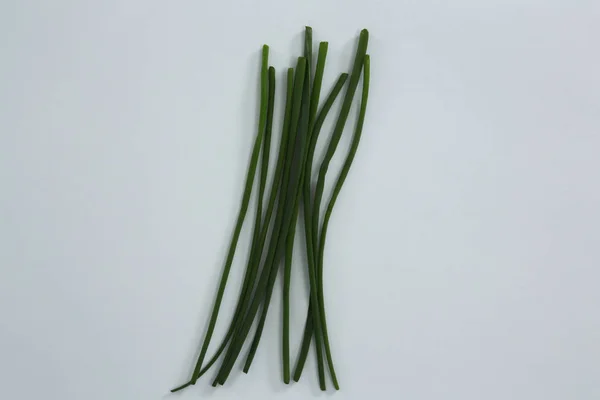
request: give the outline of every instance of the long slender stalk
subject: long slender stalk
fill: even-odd
[[[198,375],[212,337],[229,274],[243,223],[247,212],[259,155],[261,148],[267,117],[268,89],[268,61],[269,47],[264,44],[262,53],[260,109],[258,131],[253,148],[251,159],[246,178],[245,188],[235,228],[232,237],[225,264],[220,281],[215,302],[212,310],[208,328],[202,346],[199,357],[192,375],[191,383],[195,384],[197,378],[193,377]]]
[[[369,55],[365,55],[364,60],[364,68],[363,85],[360,109],[356,127],[349,151],[333,190],[332,195],[325,212],[321,234],[318,260],[321,270],[323,269],[324,249],[328,225],[337,199],[353,162],[361,138],[367,106],[370,80],[370,59]],[[319,295],[321,299],[323,295],[323,286],[319,284]],[[324,315],[324,306],[320,312]]]
[[[309,110],[307,101],[308,91],[305,83],[303,91],[303,95],[301,117],[298,126],[298,131],[296,141],[294,159],[290,173],[288,190],[286,200],[283,226],[285,227],[281,232],[279,246],[283,246],[278,251],[283,253],[285,245],[286,259],[287,253],[294,249],[290,245],[293,241],[293,235],[298,214],[301,194],[301,190],[304,177],[304,169],[306,157],[308,150],[307,135]],[[265,293],[265,297],[262,311],[253,342],[252,347],[243,372],[248,372],[249,367],[253,358],[260,340],[266,319],[271,298],[278,269],[277,264],[272,267]],[[281,259],[282,253],[275,258],[276,263]]]
[[[291,274],[292,261],[298,211],[298,205],[297,203],[293,212],[292,223],[287,239],[284,265],[283,306],[282,353],[283,377],[284,384],[289,384],[290,380],[290,334],[289,330],[290,318],[290,296]],[[310,117],[311,107],[310,101],[312,73],[312,28],[307,26],[305,30],[304,56],[307,62],[302,100],[302,110],[299,135],[305,135],[309,144],[310,141],[310,132],[309,127],[311,123]]]
[[[289,133],[288,153],[286,157],[286,167],[284,173],[287,187],[283,188],[280,197],[280,207],[282,219],[281,224],[287,215],[287,196],[291,183],[290,177],[294,166],[293,162],[296,151],[296,144],[298,140],[298,126],[300,123],[302,101],[297,97],[302,95],[302,88],[297,86],[302,82],[298,80],[297,71],[296,74],[296,79],[294,83],[294,105],[292,113],[292,123],[290,127],[290,131],[295,131]],[[250,367],[258,347],[264,326],[272,292],[271,286],[267,284],[263,292],[259,294],[263,299],[263,308],[256,329],[250,350],[248,354],[244,368],[244,372],[247,373]],[[278,237],[273,234],[271,240],[271,244],[279,245],[279,241],[284,239],[284,233],[286,228],[282,225]],[[275,257],[272,268],[276,276],[277,270],[276,264],[279,260]]]
[[[244,370],[247,373],[257,350],[264,327],[274,286],[268,285],[266,291],[263,307],[259,321],[245,365]],[[306,98],[308,93],[307,89],[307,84],[306,77],[309,75],[305,73],[304,85],[302,91],[302,99],[300,104],[301,108],[300,119],[298,123],[297,143],[306,134],[307,126],[308,112]],[[296,203],[291,219],[291,225],[286,239],[286,268],[291,266],[291,253],[289,258],[287,254],[294,248],[290,246],[290,237],[293,244],[293,236],[298,212]],[[286,331],[285,322],[285,302],[289,306],[289,270],[284,271],[284,287],[287,286],[288,291],[286,295],[285,287],[284,289],[284,332]],[[290,185],[294,185],[294,178],[292,178],[290,172]],[[289,346],[288,348],[288,360],[289,358]],[[287,328],[289,333],[289,323]],[[293,157],[298,158],[296,154]],[[288,258],[290,263],[287,262]],[[290,201],[288,198],[286,201]]]
[[[248,282],[244,281],[243,289],[238,300],[238,304],[241,314],[242,305],[244,301],[251,293],[254,286],[264,243],[262,232],[267,230],[273,209],[271,205],[271,199],[270,199],[261,232],[262,207],[264,190],[266,183],[268,170],[270,146],[264,145],[260,181],[261,191],[259,195],[256,214],[255,229],[252,240],[250,256],[247,267],[248,275]],[[276,82],[275,69],[271,66],[269,69],[269,96],[267,118],[267,124],[265,132],[265,141],[268,137],[269,145],[271,136],[275,96]],[[275,175],[274,186],[277,186],[277,169]],[[272,192],[270,197],[274,197]]]
[[[238,301],[238,307],[248,290],[253,287],[256,268],[253,261],[256,256],[257,249],[260,239],[261,227],[261,223],[263,216],[263,210],[264,195],[268,173],[268,169],[270,153],[270,148],[275,91],[276,84],[275,77],[275,69],[271,66],[268,71],[268,92],[267,121],[265,129],[259,181],[259,190],[257,202],[254,227],[252,237],[251,247],[241,292]],[[236,315],[238,314],[236,306]]]
[[[257,254],[261,254],[262,250],[261,239],[261,221],[263,217],[262,209],[267,178],[270,150],[275,94],[276,84],[275,69],[271,65],[268,72],[268,88],[269,92],[268,99],[267,120],[265,132],[261,166],[259,192],[252,240],[250,254],[248,260],[242,288],[239,295],[234,316],[231,321],[229,330],[233,333],[233,328],[241,313],[242,305],[244,301],[252,290],[254,286],[259,263],[255,262]],[[270,214],[268,211],[265,216],[266,228],[270,219]],[[231,335],[226,335],[227,340]]]
[[[243,371],[246,373],[248,372],[251,365],[259,344],[259,339],[260,335],[256,334],[252,342],[245,364]],[[291,110],[292,102],[294,79],[293,70],[291,67],[288,71],[288,88],[287,86],[288,94],[288,103]],[[257,333],[262,331],[266,320],[265,318],[261,318],[257,326]],[[270,294],[267,295],[264,300],[265,304],[270,302]],[[284,159],[284,152],[280,152],[281,159]],[[288,133],[285,138],[288,139],[289,133]],[[288,143],[287,146],[291,146],[293,144]]]
[[[284,382],[289,383],[290,379],[289,356],[289,292],[290,286],[292,257],[298,211],[296,206],[293,215],[289,234],[286,240],[286,249],[284,265],[283,311],[283,333],[282,344],[283,368]],[[304,55],[307,65],[302,96],[302,107],[299,125],[299,135],[305,135],[309,124],[309,99],[311,76],[310,72],[312,61],[312,28],[307,26],[305,29],[305,38]],[[244,372],[248,372],[259,343],[266,318],[266,313],[264,308],[260,319],[244,369]],[[269,301],[272,293],[268,293],[264,301]]]
[[[276,200],[279,194],[279,189],[282,183],[286,159],[285,155],[287,151],[289,130],[292,108],[293,84],[294,68],[289,68],[287,72],[286,105],[281,140],[276,168],[271,188],[267,210],[263,223],[261,232],[252,263],[252,284],[249,289],[245,294],[242,305],[246,304],[249,300],[253,290],[264,248],[265,243],[268,233],[270,221],[274,210]],[[273,68],[272,79],[275,83],[275,72]],[[272,95],[274,100],[275,94],[275,88],[274,86]]]
[[[305,236],[307,247],[307,253],[308,269],[315,268],[311,232],[312,208],[311,190],[312,168],[312,161],[320,128],[314,133],[315,119],[319,101],[321,88],[328,47],[328,42],[320,42],[316,71],[311,96],[309,122],[310,120],[310,140],[308,150],[307,161],[305,169],[305,178],[303,192],[304,218],[305,226]],[[324,370],[321,337],[316,334],[316,347],[317,367],[320,387],[323,391],[326,388]],[[296,370],[297,372],[300,365],[300,372],[304,365],[313,331],[311,324],[311,330],[307,332],[305,329],[300,357],[297,363]],[[309,303],[309,315],[312,304]]]
[[[277,213],[268,254],[251,303],[247,307],[246,317],[236,330],[232,339],[232,344],[229,349],[213,385],[219,383],[223,384],[227,378],[239,353],[261,303],[264,298],[267,287],[275,280],[277,270],[273,271],[276,261],[280,260],[283,247],[280,242],[284,242],[289,228],[293,208],[287,205],[286,198],[293,199],[294,195],[293,185],[288,184],[291,179],[285,177],[293,177],[296,171],[292,168],[291,155],[295,150],[292,146],[288,146],[283,178],[280,199],[280,207]],[[299,57],[295,74],[294,89],[294,96],[288,143],[295,143],[297,129],[300,112],[302,90],[306,65],[305,57]]]
[[[249,279],[253,282],[258,271],[258,265],[260,261],[270,222],[281,182],[287,146],[287,141],[292,104],[293,84],[293,68],[289,68],[287,72],[287,80],[286,101],[284,115],[283,125],[275,172],[271,186],[268,205],[263,222],[260,238],[256,251],[252,259],[248,261],[247,271],[252,270],[254,277]],[[206,365],[199,372],[198,378],[204,375],[218,359],[225,349],[236,328],[235,322],[241,317],[242,305],[246,302],[252,291],[253,286],[249,286],[249,289],[239,298],[234,317],[231,322],[225,337],[216,352]],[[267,118],[267,131],[272,128],[273,112],[270,98],[269,102],[269,110]],[[270,68],[269,73],[269,80],[273,75],[273,82],[275,81],[274,70],[272,76]],[[275,96],[273,83],[273,98]],[[270,87],[270,96],[271,98],[271,85]]]
[[[259,320],[252,342],[250,350],[247,356],[246,362],[243,370],[246,374],[248,372],[251,365],[259,344],[262,333],[266,320],[268,309],[268,304],[270,304],[270,300],[272,295],[272,290],[268,286],[264,295],[263,308]],[[290,171],[291,171],[293,159],[294,154],[291,152],[292,159],[290,159]],[[299,118],[298,125],[300,127],[302,121],[302,113]],[[296,137],[300,134],[301,130],[299,127]],[[294,143],[288,143],[288,146],[294,146]],[[294,222],[294,217],[292,217],[292,225]],[[300,106],[303,105],[302,101],[301,99]]]
[[[309,273],[310,278],[311,270],[315,272],[315,280],[316,278],[316,249],[313,249],[313,244],[311,226],[312,207],[309,200],[310,196],[311,186],[308,178],[312,173],[311,167],[318,138],[324,121],[348,78],[348,74],[342,73],[331,91],[327,97],[315,121],[309,146],[305,170],[304,193],[305,230]],[[315,325],[320,323],[319,319],[313,323],[314,315],[318,316],[318,309],[313,312],[313,307],[318,307],[318,303],[314,301],[314,296],[311,290],[311,298],[308,312],[306,325],[310,324],[311,328],[305,327],[305,332],[302,343],[301,350],[294,373],[294,380],[298,381],[301,375],[307,356],[311,338],[314,332],[313,330]],[[322,361],[322,339],[320,335],[316,335],[317,359]]]
[[[358,46],[350,79],[347,91],[327,149],[325,157],[319,169],[319,173],[313,206],[313,244],[315,249],[318,249],[319,237],[318,232],[320,207],[324,189],[326,175],[329,165],[337,147],[347,120],[351,105],[358,83],[362,69],[368,43],[368,30],[362,29],[360,36]],[[335,388],[339,389],[332,359],[326,325],[325,315],[321,313],[320,317],[323,330],[323,338],[325,347],[325,351],[331,377]],[[323,272],[317,263],[317,278],[322,286]],[[324,298],[314,297],[319,303],[319,308],[323,309]]]

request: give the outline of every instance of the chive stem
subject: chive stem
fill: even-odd
[[[260,305],[266,294],[266,289],[274,284],[277,270],[276,265],[281,258],[283,246],[281,242],[285,242],[290,224],[293,209],[288,205],[287,198],[293,200],[295,194],[293,186],[288,184],[294,178],[286,179],[286,177],[294,176],[295,171],[292,167],[292,157],[295,151],[294,146],[288,145],[287,153],[280,196],[280,206],[276,216],[270,245],[266,260],[251,303],[247,307],[247,312],[244,321],[239,324],[215,381],[223,384],[227,378],[240,351],[244,341],[247,336]],[[299,57],[295,74],[293,103],[288,140],[289,145],[296,142],[296,133],[300,114],[302,90],[306,65],[305,57]],[[264,304],[264,308],[268,308],[268,304]]]
[[[319,239],[318,233],[319,225],[319,217],[320,207],[324,189],[326,174],[330,163],[341,137],[345,124],[347,120],[351,105],[363,67],[364,58],[368,43],[368,31],[364,28],[360,34],[359,42],[347,91],[327,149],[325,157],[320,166],[319,173],[313,206],[313,244],[315,249],[318,249]],[[332,358],[324,312],[321,312],[319,316],[321,320],[323,339],[325,347],[325,351],[331,377],[335,388],[339,389]],[[317,264],[317,278],[319,286],[321,286],[323,277],[322,265]],[[321,297],[315,297],[321,311],[324,311],[324,299]]]
[[[315,268],[315,262],[312,241],[311,231],[312,209],[311,191],[312,163],[317,140],[319,134],[320,128],[315,132],[314,126],[316,113],[318,105],[328,47],[328,42],[320,42],[316,70],[311,96],[311,107],[309,119],[310,121],[308,154],[305,169],[305,178],[303,192],[304,215],[305,227],[305,235],[307,246],[308,269]],[[316,334],[316,346],[317,368],[320,388],[323,390],[326,388],[321,340],[320,336]],[[302,371],[307,356],[311,338],[313,333],[312,327],[307,337],[306,334],[306,328],[301,352],[296,368],[295,376]],[[311,306],[309,302],[309,311]]]
[[[208,327],[197,362],[192,375],[191,384],[195,384],[198,375],[212,337],[230,271],[242,226],[247,212],[260,152],[266,123],[268,95],[268,61],[269,47],[264,45],[262,51],[261,80],[260,109],[258,128],[258,132],[256,137],[246,178],[245,187],[241,205],[233,235],[232,236],[224,268],[222,273],[216,298],[212,309]]]
[[[275,173],[271,187],[269,200],[267,209],[263,223],[262,230],[258,247],[257,252],[252,260],[253,265],[257,265],[260,259],[266,238],[270,220],[271,218],[281,179],[285,150],[286,150],[289,121],[291,110],[293,82],[293,68],[289,68],[287,74],[288,79],[286,101],[283,126],[278,158],[276,166]],[[203,376],[214,364],[225,349],[235,330],[237,320],[240,316],[242,309],[242,305],[250,294],[252,286],[250,286],[245,295],[243,300],[236,306],[235,316],[232,320],[226,335],[218,349],[210,360],[200,371],[198,377]],[[270,110],[271,116],[268,115],[267,130],[272,126],[272,110]],[[253,268],[255,276],[257,272],[257,268]],[[255,279],[251,279],[253,283]]]
[[[340,93],[348,77],[348,74],[342,73],[326,99],[315,121],[309,146],[305,170],[304,193],[305,230],[309,275],[310,279],[311,270],[316,271],[316,251],[313,246],[311,223],[312,208],[310,202],[311,183],[308,178],[312,173],[311,165],[313,160],[317,141],[323,124],[336,99]],[[317,292],[316,279],[316,272],[315,273],[315,294],[313,295],[311,289],[311,297],[306,325],[311,324],[311,329],[305,328],[305,332],[300,353],[294,373],[294,380],[298,381],[302,372],[308,352],[308,350],[315,325],[320,324],[318,320],[313,322],[314,315],[319,316],[317,311],[318,303],[314,301]],[[322,355],[319,357],[322,351],[320,334],[316,336],[317,362],[320,358],[322,365]],[[312,311],[314,306],[315,312]]]
[[[243,370],[246,374],[249,370],[256,352],[258,348],[266,320],[268,308],[266,305],[270,304],[270,300],[272,295],[272,289],[268,286],[264,294],[263,307],[250,349],[246,359],[245,365]],[[291,145],[293,148],[293,143],[288,143],[288,149]],[[285,206],[281,203],[280,207],[282,208]],[[293,151],[287,154],[293,155]],[[291,168],[291,160],[290,162],[290,170]],[[294,218],[291,219],[294,221]],[[282,201],[284,200],[282,197]]]
[[[321,271],[323,267],[324,249],[328,225],[337,199],[353,162],[361,138],[367,106],[370,80],[370,58],[368,54],[364,58],[364,68],[363,85],[360,109],[358,118],[353,137],[349,151],[338,178],[335,183],[331,198],[327,206],[322,226],[318,260]],[[323,298],[323,286],[319,285],[319,297]],[[322,313],[325,313],[322,308]]]
[[[291,272],[294,244],[299,207],[299,202],[297,202],[294,207],[292,219],[292,224],[287,238],[284,264],[283,305],[282,355],[283,373],[283,380],[285,384],[289,384],[290,380],[290,334],[289,330],[290,320],[290,298]],[[312,73],[312,28],[306,25],[305,30],[304,55],[307,65],[305,73],[305,77],[302,98],[301,120],[299,126],[299,134],[305,137],[306,143],[305,147],[302,151],[308,150],[308,143],[310,142],[311,106],[310,108]],[[301,193],[304,174],[303,164],[301,164],[301,177],[298,190]],[[301,163],[305,161],[307,152],[302,154]]]

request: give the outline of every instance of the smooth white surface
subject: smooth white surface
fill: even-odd
[[[175,397],[167,392],[189,376],[206,322],[239,203],[249,151],[255,132],[259,54],[262,43],[269,43],[281,95],[285,70],[301,51],[303,26],[312,25],[316,39],[331,42],[324,86],[328,91],[339,72],[348,69],[360,28],[371,29],[372,88],[363,141],[332,219],[326,253],[325,290],[334,357],[342,389],[336,399],[583,400],[600,398],[600,269],[600,54],[600,4],[596,1],[320,1],[19,1],[0,3],[0,397],[4,399],[100,400],[111,399],[299,399],[328,396],[318,391],[313,350],[301,383],[285,387],[280,380],[280,283],[275,294],[262,343],[249,376],[236,369],[225,387],[212,391],[207,380]],[[293,360],[301,338],[308,293],[300,241],[293,279]],[[240,283],[250,233],[249,222],[244,229],[215,338],[221,338]],[[332,172],[339,168],[352,131],[347,128]]]

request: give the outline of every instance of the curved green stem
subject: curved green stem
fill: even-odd
[[[283,379],[285,383],[289,383],[290,379],[289,358],[289,292],[291,280],[291,275],[292,257],[296,224],[298,212],[298,204],[296,204],[292,214],[291,223],[285,245],[285,249],[283,303],[283,325],[282,336]],[[306,26],[305,41],[305,55],[307,67],[305,70],[305,78],[303,83],[300,116],[297,137],[308,142],[307,134],[309,122],[310,65],[312,58],[312,29]],[[263,307],[260,318],[247,360],[244,368],[244,372],[248,372],[257,349],[264,327],[268,310],[268,306],[272,293],[273,287],[268,287]],[[303,163],[306,155],[303,153],[299,155],[298,163]],[[300,150],[304,152],[307,146]]]
[[[319,169],[319,173],[313,206],[313,219],[312,223],[313,237],[313,246],[317,250],[319,242],[319,217],[320,207],[324,189],[326,174],[330,163],[339,142],[348,117],[351,105],[358,83],[362,70],[368,42],[368,30],[362,29],[360,36],[358,46],[350,79],[347,91],[327,149],[325,157]],[[321,313],[320,317],[323,328],[323,336],[325,347],[326,356],[332,380],[336,389],[339,389],[332,358],[326,327],[325,314]],[[317,266],[317,278],[321,286],[323,273],[318,263]],[[315,296],[321,310],[323,309],[323,299]]]
[[[287,385],[290,381],[290,334],[289,330],[290,320],[290,298],[291,272],[294,242],[298,214],[299,202],[295,206],[294,213],[292,219],[292,225],[287,239],[284,265],[283,306],[282,354],[283,374],[283,380]],[[312,28],[307,26],[305,30],[304,55],[307,61],[302,100],[302,111],[299,135],[305,135],[307,147],[310,141],[310,130],[309,128],[312,124],[311,115],[311,102],[312,60]],[[306,160],[303,154],[302,161]],[[304,175],[304,169],[300,175]]]
[[[310,203],[311,193],[311,185],[309,177],[312,175],[312,163],[316,146],[321,129],[326,118],[334,103],[341,91],[348,77],[348,74],[342,73],[326,99],[316,119],[314,124],[308,151],[305,169],[305,176],[303,192],[304,200],[305,231],[307,251],[308,268],[310,277],[311,270],[315,272],[315,280],[316,278],[316,248],[313,247],[312,228],[311,224],[312,206]],[[298,381],[301,375],[307,356],[311,338],[313,334],[313,329],[320,324],[319,320],[313,321],[314,316],[318,316],[318,302],[314,301],[315,298],[311,290],[311,297],[306,324],[311,323],[311,330],[305,329],[305,334],[303,338],[300,355],[294,373],[294,380]],[[316,335],[317,361],[321,360],[322,366],[322,339],[320,335]]]
[[[292,156],[294,152],[294,146],[288,145],[287,153],[283,176],[282,187],[280,198],[280,207],[276,215],[271,241],[266,260],[251,303],[246,307],[247,311],[244,321],[240,323],[232,339],[232,343],[228,350],[215,382],[223,384],[227,378],[239,353],[261,303],[265,296],[267,288],[274,282],[277,268],[273,268],[280,259],[283,247],[280,242],[285,242],[290,224],[293,208],[288,205],[286,199],[293,199],[295,195],[293,185],[289,184],[292,180],[295,172],[292,166]],[[289,145],[296,142],[296,134],[300,113],[302,90],[306,65],[305,57],[299,57],[295,75],[292,113],[288,141]],[[290,180],[285,178],[291,176]],[[265,304],[266,309],[269,304]]]
[[[305,169],[305,176],[303,192],[304,217],[305,225],[305,234],[307,242],[307,250],[308,268],[314,268],[314,260],[312,248],[312,240],[310,236],[311,224],[310,226],[312,203],[310,193],[312,174],[312,163],[317,139],[320,129],[315,132],[315,119],[318,107],[324,71],[328,48],[328,42],[320,42],[315,76],[311,92],[309,122],[309,144],[306,164]],[[322,391],[326,389],[325,378],[323,354],[322,353],[321,337],[316,334],[316,348],[317,368],[319,381],[319,385]],[[301,354],[296,367],[296,373],[300,364],[300,372],[305,362],[313,331],[312,326],[308,337],[304,336]]]
[[[268,59],[269,47],[265,44],[262,51],[260,111],[257,137],[256,137],[246,178],[245,187],[241,205],[236,224],[229,248],[224,268],[222,273],[216,298],[212,309],[208,327],[202,346],[191,380],[191,384],[195,384],[199,372],[210,343],[215,326],[235,252],[241,230],[247,211],[259,157],[266,123],[267,114],[268,92]]]
[[[334,186],[331,198],[327,206],[322,226],[318,259],[319,267],[319,271],[323,270],[324,249],[328,225],[332,214],[333,208],[353,162],[361,137],[367,107],[370,77],[370,59],[369,55],[365,55],[364,60],[364,71],[362,95],[360,109],[357,123],[349,151],[339,176]],[[319,300],[320,312],[323,323],[323,333],[326,349],[329,348],[323,296],[322,278],[319,287]]]
[[[253,242],[251,248],[251,254],[248,263],[242,291],[238,300],[234,314],[227,332],[219,347],[213,356],[199,372],[196,378],[203,376],[214,364],[225,349],[235,330],[236,324],[242,313],[242,306],[249,296],[253,288],[257,271],[257,266],[259,262],[266,237],[270,220],[274,209],[274,205],[280,185],[285,152],[287,143],[287,134],[291,109],[291,102],[293,78],[293,68],[288,69],[288,83],[281,142],[274,176],[270,191],[268,206],[264,218],[260,238],[257,244]],[[275,68],[269,67],[269,100],[267,118],[267,125],[265,133],[265,141],[270,140],[270,135],[272,130],[273,114],[275,91]],[[263,152],[263,168],[265,164]]]

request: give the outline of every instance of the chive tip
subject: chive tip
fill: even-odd
[[[184,389],[191,385],[195,384],[190,381],[176,388],[170,390],[171,393],[174,393]]]

